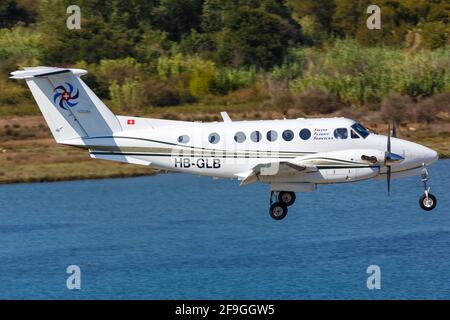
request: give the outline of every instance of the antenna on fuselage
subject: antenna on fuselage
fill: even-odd
[[[220,112],[220,114],[224,122],[232,122],[232,121],[227,112],[223,111],[224,112]]]

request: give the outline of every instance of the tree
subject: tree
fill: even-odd
[[[320,26],[318,31],[321,32],[323,31],[329,34],[331,34],[333,30],[332,25],[332,18],[336,7],[335,0],[304,0],[300,1],[296,0],[287,0],[287,5],[292,9],[294,17],[299,23],[302,18],[310,16],[310,20],[316,21],[314,23]]]
[[[20,22],[25,23],[32,21],[29,12],[27,12],[26,8],[22,7],[18,1],[14,0],[2,0],[0,3],[0,28],[6,28],[11,27],[15,25]]]
[[[434,49],[445,46],[449,40],[450,30],[450,26],[441,21],[433,21],[431,22],[427,22],[420,26],[420,32],[423,38],[424,42],[424,46],[430,49]]]
[[[82,28],[78,30],[67,30],[66,25],[66,8],[72,2],[67,0],[61,1],[41,0],[39,8],[39,29],[43,35],[44,57],[45,63],[51,64],[72,63],[83,60],[89,63],[94,63],[104,59],[116,59],[136,55],[137,46],[150,28],[152,23],[152,11],[157,1],[133,0],[82,0],[78,3],[82,9]]]
[[[279,18],[260,10],[250,9],[241,9],[229,18],[224,29],[217,36],[218,46],[217,57],[221,64],[227,64],[237,66],[242,64],[247,65],[255,65],[259,68],[268,68],[274,65],[282,62],[283,54],[283,46],[282,25]]]
[[[161,0],[159,5],[153,11],[153,16],[158,29],[166,32],[171,40],[179,41],[182,37],[182,36],[190,33],[192,29],[198,30],[200,29],[203,1],[204,0]]]

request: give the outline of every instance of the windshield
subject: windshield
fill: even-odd
[[[364,138],[365,138],[369,135],[369,131],[362,125],[358,123],[356,123],[351,126],[351,128],[352,128],[361,136]]]

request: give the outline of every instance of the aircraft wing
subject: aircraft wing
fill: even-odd
[[[274,162],[262,163],[257,165],[250,170],[242,173],[236,174],[241,181],[240,186],[251,184],[258,181],[260,176],[279,176],[294,175],[302,173],[314,172],[318,170],[316,166],[309,164],[299,162],[293,161],[286,161]]]

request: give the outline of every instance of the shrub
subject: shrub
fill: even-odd
[[[430,123],[441,120],[439,116],[446,118],[450,117],[450,93],[442,93],[414,101],[410,96],[402,96],[398,94],[393,95],[383,101],[380,112],[383,120],[388,121],[394,120],[399,123],[404,122]]]
[[[17,27],[10,29],[0,29],[0,61],[12,58],[20,64],[37,64],[42,55],[41,34],[32,29],[21,27]]]
[[[305,113],[310,114],[314,113],[325,114],[329,114],[341,109],[343,105],[340,101],[327,91],[319,89],[307,89],[299,94],[297,97],[297,102],[299,106]]]
[[[128,81],[128,79],[136,79],[140,77],[142,69],[142,65],[136,62],[135,58],[127,57],[128,58],[112,60],[106,59],[101,60],[98,66],[94,72],[97,78],[106,79],[111,83],[115,80],[118,84],[122,84]]]
[[[440,120],[440,116],[444,118],[448,119],[450,115],[450,93],[444,93],[425,98],[421,100],[416,104],[415,109],[415,121],[420,122],[431,123]]]
[[[428,22],[421,24],[419,24],[420,32],[423,38],[424,45],[428,48],[433,49],[440,47],[445,47],[446,43],[448,43],[449,39],[450,27],[443,21],[431,21],[433,22]]]
[[[266,82],[266,87],[270,97],[270,101],[269,102],[272,107],[276,109],[280,109],[284,113],[286,114],[288,109],[291,108],[296,107],[296,101],[294,97],[289,89],[287,81],[277,81],[269,79]]]
[[[185,59],[182,54],[177,54],[171,57],[159,57],[157,65],[157,73],[161,79],[169,79],[170,77],[177,76],[186,72],[187,68],[185,61]]]
[[[188,60],[189,80],[189,91],[192,96],[196,97],[200,97],[206,95],[210,90],[211,85],[216,75],[216,69],[214,64],[212,61],[204,60],[197,57]]]
[[[272,79],[277,80],[292,80],[298,78],[301,74],[302,70],[301,69],[301,64],[297,62],[295,62],[291,64],[282,64],[284,65],[274,67],[270,75]]]
[[[192,103],[197,101],[197,98],[191,95],[189,90],[185,87],[183,78],[179,77],[175,77],[167,80],[155,79],[150,79],[141,83],[140,92],[141,104],[157,107],[174,106],[186,103]]]
[[[351,40],[337,40],[324,50],[317,48],[304,48],[298,49],[296,60],[302,67],[298,77],[291,82],[291,89],[296,92],[301,92],[310,88],[322,89],[329,92],[344,102],[354,105],[360,105],[368,103],[378,103],[389,96],[394,92],[415,97],[425,96],[448,91],[450,87],[450,51],[445,48],[429,51],[425,50],[414,53],[386,47],[364,47]]]
[[[146,81],[141,84],[140,93],[144,104],[149,104],[156,107],[171,106],[179,105],[182,100],[180,92],[178,83],[176,81],[151,79]]]
[[[268,93],[265,89],[262,84],[256,82],[256,84],[231,92],[224,97],[227,103],[232,104],[240,104],[247,103],[253,101],[260,101],[265,100],[269,98]]]
[[[22,83],[0,77],[0,105],[2,104],[13,105],[17,104],[21,101],[23,101],[23,97],[27,95],[28,91]]]
[[[177,78],[184,78],[185,89],[189,89],[190,96],[196,97],[200,97],[205,95],[211,91],[211,87],[217,73],[215,65],[211,60],[204,60],[197,56],[188,58],[183,56],[182,54],[178,54],[172,57],[163,57],[159,58],[157,68],[159,77],[164,80],[176,77]]]
[[[217,71],[216,76],[211,84],[211,92],[220,94],[224,95],[230,92],[238,90],[243,88],[248,87],[256,83],[258,78],[257,73],[255,68],[242,68],[238,69],[226,68],[222,68]]]
[[[142,99],[139,93],[139,84],[136,80],[126,79],[123,84],[120,84],[114,79],[109,88],[110,92],[111,99],[114,105],[122,110],[126,112],[133,112],[137,110],[142,104]]]
[[[380,114],[383,121],[388,122],[394,121],[397,123],[401,123],[407,120],[415,119],[415,114],[414,102],[412,98],[408,96],[397,94],[393,94],[387,98],[383,100],[380,110]]]

